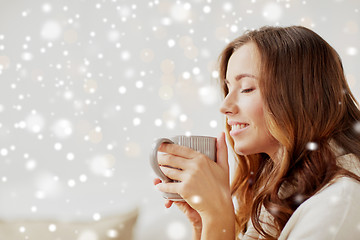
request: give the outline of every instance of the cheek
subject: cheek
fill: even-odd
[[[265,122],[264,115],[264,111],[262,105],[258,105],[254,110],[254,114],[258,120],[259,119],[261,122]]]
[[[263,106],[261,101],[255,101],[249,106],[251,106],[249,114],[250,113],[251,113],[251,117],[255,124],[255,127],[262,130],[265,129],[267,129],[264,115],[264,111]]]
[[[255,122],[257,132],[256,135],[259,141],[259,143],[262,142],[266,144],[272,144],[278,142],[270,132],[268,125],[265,119],[264,113],[264,109],[262,107],[257,109],[254,112],[254,116],[256,116],[256,124]]]

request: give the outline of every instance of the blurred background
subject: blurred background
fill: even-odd
[[[148,158],[153,140],[159,137],[173,136],[181,134],[218,136],[223,129],[224,120],[218,110],[221,103],[221,96],[217,81],[216,61],[221,50],[227,43],[247,30],[266,25],[303,25],[317,32],[335,48],[342,58],[348,82],[358,100],[360,96],[360,0],[229,0],[225,1],[205,0],[34,0],[0,0],[0,220],[7,221],[22,219],[56,219],[64,221],[75,221],[84,220],[97,222],[109,216],[120,215],[136,210],[138,214],[134,230],[134,239],[190,239],[191,229],[185,218],[176,207],[165,209],[162,197],[153,187],[152,181],[155,176],[150,167]],[[26,240],[26,227],[16,229]],[[97,234],[88,234],[86,240],[98,240]],[[56,223],[47,229],[56,235]],[[107,238],[116,238],[113,231]]]

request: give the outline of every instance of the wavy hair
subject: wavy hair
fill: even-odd
[[[247,222],[251,219],[253,226],[266,239],[276,239],[293,213],[301,203],[312,196],[333,179],[340,176],[347,176],[360,181],[360,177],[342,168],[337,164],[335,146],[337,151],[341,150],[343,154],[352,153],[360,159],[360,134],[354,130],[354,125],[359,124],[360,116],[358,105],[346,81],[340,57],[330,45],[316,33],[302,26],[278,27],[267,27],[247,32],[229,43],[219,56],[219,76],[225,98],[228,93],[227,87],[224,83],[229,59],[233,52],[245,44],[251,42],[255,43],[261,59],[260,67],[259,86],[264,104],[264,114],[268,129],[272,135],[281,144],[281,150],[277,159],[272,159],[264,153],[241,156],[235,153],[237,165],[231,188],[233,197],[238,206],[236,212],[236,230],[237,234],[246,232]],[[263,221],[260,216],[264,207],[272,218],[271,228],[275,229],[275,233],[263,226]],[[226,131],[230,146],[234,149],[234,143],[229,135],[230,127],[226,121]],[[309,144],[313,144],[314,148],[308,148]]]

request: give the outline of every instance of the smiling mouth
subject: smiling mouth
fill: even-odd
[[[249,124],[245,123],[241,123],[239,124],[235,124],[231,125],[230,135],[233,137],[238,135],[242,133],[242,132],[247,130],[249,126]]]
[[[239,130],[244,128],[250,125],[246,123],[241,123],[243,124],[239,124],[231,125],[231,130]]]

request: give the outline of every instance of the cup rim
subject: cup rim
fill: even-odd
[[[191,136],[183,135],[177,135],[174,137],[187,137],[192,138],[190,137],[199,138],[207,138],[216,139],[216,137],[211,136],[197,135],[189,135]]]

